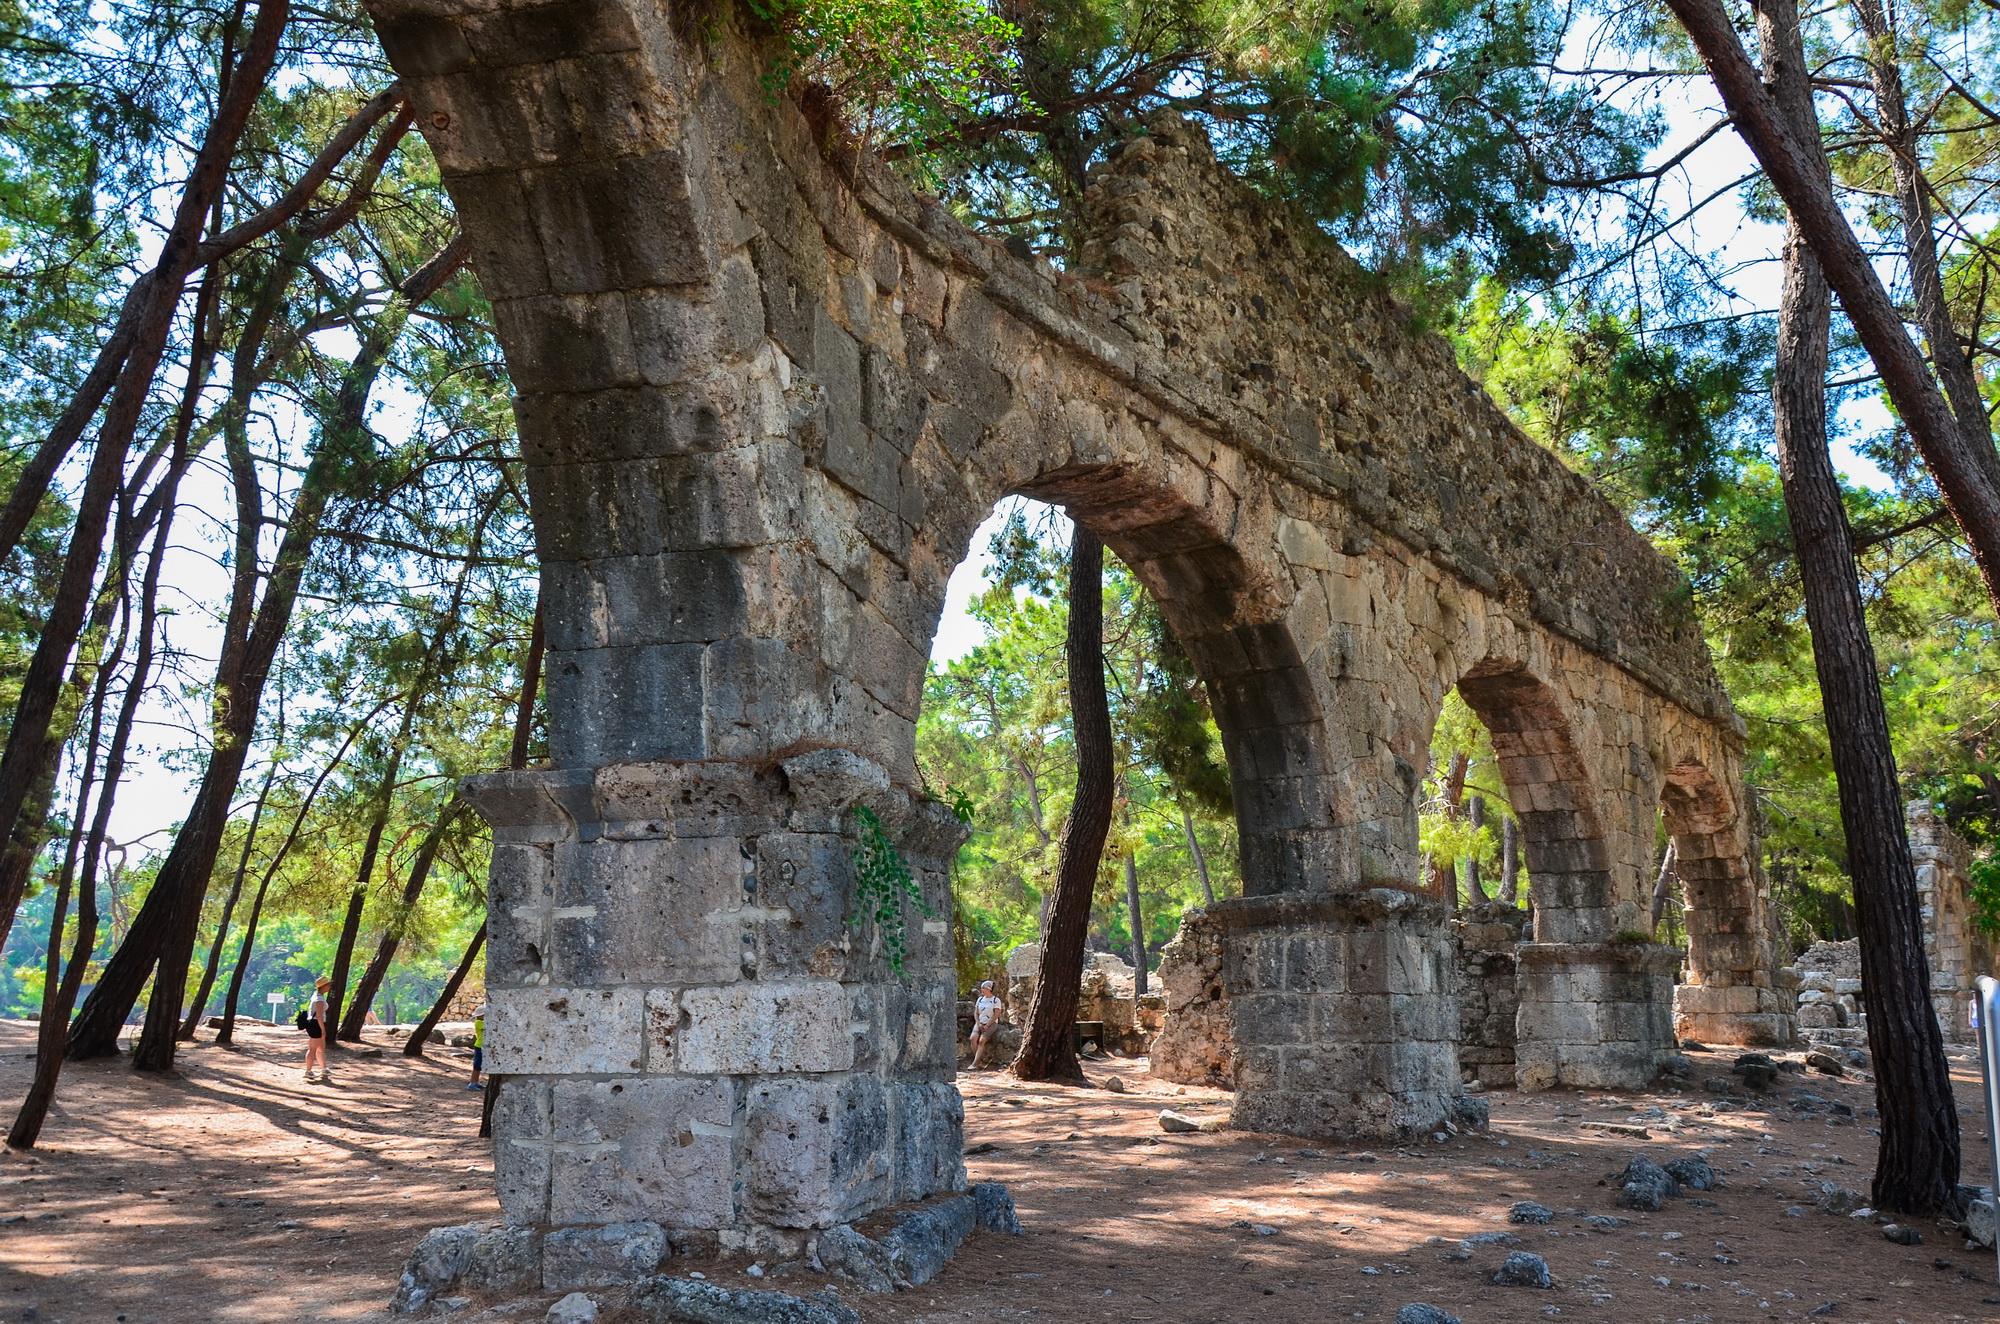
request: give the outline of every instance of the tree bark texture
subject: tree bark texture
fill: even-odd
[[[385,929],[375,953],[357,986],[347,1018],[354,1028],[352,1037],[358,1038],[367,1012],[379,991],[399,947],[410,916],[419,901],[446,833],[466,803],[455,796],[441,811],[418,849],[396,914]]]
[[[1666,0],[1701,56],[1737,128],[1787,207],[1799,236],[1809,247],[1878,372],[1882,383],[1968,542],[1990,598],[2000,608],[2000,486],[1992,461],[1966,445],[1958,424],[1873,265],[1840,208],[1827,172],[1816,118],[1808,125],[1794,123],[1762,82],[1720,0]]]
[[[487,936],[487,925],[482,923],[471,940],[462,959],[429,1011],[405,1044],[403,1050],[405,1056],[422,1057],[428,1038],[442,1019],[479,956]]]
[[[224,183],[237,143],[270,72],[289,13],[288,0],[262,0],[245,52],[197,153],[157,262],[158,283],[148,298],[107,403],[78,499],[73,531],[40,638],[26,672],[0,764],[0,827],[10,839],[35,787],[55,760],[46,748],[67,665],[91,602],[112,503],[124,479],[124,464],[162,357],[184,283],[195,264],[203,225]],[[0,894],[0,912],[11,916],[21,897]]]
[[[1071,549],[1066,655],[1074,740],[1078,763],[1076,791],[1059,846],[1057,881],[1045,926],[1041,964],[1022,1045],[1011,1070],[1021,1080],[1083,1081],[1074,1034],[1092,897],[1114,805],[1113,747],[1102,648],[1102,545],[1097,536],[1077,524]]]
[[[1204,898],[1204,905],[1213,905],[1216,899],[1212,886],[1204,855],[1197,839],[1190,811],[1183,805],[1181,811],[1183,829]]]
[[[1832,299],[1817,250],[1795,213],[1787,234],[1774,385],[1774,422],[1780,474],[1800,572],[1854,888],[1881,1133],[1872,1194],[1876,1207],[1917,1216],[1956,1212],[1960,1151],[1958,1117],[1937,1020],[1931,1005],[1914,869],[1908,846],[1903,800],[1841,492],[1827,447],[1825,390]],[[1765,0],[1758,12],[1773,102],[1821,175],[1827,174],[1793,0]]]

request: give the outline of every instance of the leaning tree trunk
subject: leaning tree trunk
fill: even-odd
[[[1469,903],[1476,905],[1488,899],[1483,887],[1480,862],[1476,851],[1468,858],[1465,877],[1466,897]],[[1468,809],[1468,822],[1475,829],[1484,828],[1486,803],[1484,797],[1476,795],[1470,798]]]
[[[465,806],[465,801],[455,795],[441,812],[421,844],[412,865],[398,911],[384,931],[375,954],[364,971],[349,1008],[348,1017],[354,1025],[354,1037],[358,1037],[360,1026],[380,989],[398,949],[405,930],[425,887],[437,854],[452,823]]]
[[[1091,905],[1103,847],[1108,836],[1114,800],[1113,750],[1102,648],[1102,543],[1080,524],[1075,528],[1070,565],[1066,658],[1078,772],[1076,790],[1059,846],[1057,880],[1046,922],[1041,964],[1022,1045],[1011,1070],[1021,1080],[1080,1083],[1084,1080],[1076,1051],[1074,1026],[1079,999]]]
[[[403,1052],[406,1056],[423,1057],[426,1040],[439,1024],[479,956],[487,935],[487,925],[482,923],[471,940],[460,962],[429,1011],[405,1044]]]
[[[1803,118],[1782,106],[1750,60],[1731,15],[1720,0],[1666,0],[1701,57],[1740,137],[1756,156],[1775,192],[1788,208],[1794,235],[1810,247],[1824,279],[1839,293],[1843,311],[1878,372],[1883,387],[1964,535],[1990,600],[2000,607],[2000,478],[1991,457],[1966,444],[1963,430],[1908,332],[1903,312],[1890,297],[1871,253],[1863,247],[1833,191],[1818,123],[1809,106]]]
[[[93,820],[82,851],[82,872],[79,884],[77,930],[70,960],[54,996],[45,1003],[39,1032],[36,1073],[6,1140],[9,1147],[30,1148],[36,1143],[57,1089],[70,1038],[70,1018],[97,943],[99,924],[97,893],[98,870],[138,708],[149,683],[154,651],[159,579],[172,525],[173,506],[170,499],[162,509],[141,590],[140,617],[133,669],[110,742]]]
[[[1907,840],[1903,800],[1840,487],[1827,448],[1824,387],[1832,297],[1816,256],[1796,222],[1787,233],[1774,388],[1775,430],[1780,472],[1800,573],[1853,882],[1881,1127],[1873,1196],[1876,1207],[1918,1216],[1956,1211],[1960,1153],[1958,1117],[1937,1018],[1931,1005],[1915,875]],[[1773,90],[1800,140],[1819,144],[1818,128],[1792,0],[1767,0],[1758,13]]]
[[[1510,816],[1503,819],[1502,830],[1501,881],[1499,891],[1500,898],[1510,907],[1518,906],[1519,894],[1518,890],[1520,866],[1520,831],[1515,819]]]
[[[185,281],[196,265],[204,222],[221,191],[237,144],[274,61],[289,12],[287,0],[263,0],[247,46],[202,143],[162,247],[154,287],[148,292],[97,433],[95,448],[78,493],[72,535],[33,657],[20,681],[19,696],[0,762],[0,831],[11,839],[54,760],[48,745],[70,653],[90,605],[112,505],[123,480],[125,460],[151,391]],[[21,896],[0,894],[0,913],[8,926]]]
[[[1213,906],[1216,900],[1204,855],[1197,839],[1190,811],[1183,804],[1180,808],[1185,838],[1197,872],[1197,876],[1204,898],[1204,905]]]
[[[227,895],[211,949],[204,965],[203,975],[178,1032],[181,1041],[194,1041],[199,1023],[214,989],[231,922],[240,899],[262,817],[268,802],[278,765],[275,757],[258,796],[246,834],[243,848]]]

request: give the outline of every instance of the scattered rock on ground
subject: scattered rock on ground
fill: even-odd
[[[1410,1303],[1400,1308],[1396,1314],[1394,1324],[1462,1324],[1459,1319],[1434,1306],[1421,1303]]]
[[[1642,1156],[1634,1156],[1622,1173],[1613,1180],[1620,1189],[1618,1203],[1623,1207],[1649,1212],[1660,1211],[1667,1199],[1681,1195],[1673,1177],[1658,1164]]]
[[[1816,1203],[1824,1212],[1834,1215],[1849,1215],[1867,1205],[1867,1198],[1861,1193],[1848,1188],[1841,1187],[1832,1182],[1820,1182]]]
[[[1816,1049],[1807,1053],[1805,1059],[1807,1065],[1821,1073],[1837,1077],[1844,1076],[1848,1065],[1832,1053],[1822,1049]]]
[[[1548,1207],[1532,1201],[1519,1201],[1509,1207],[1509,1223],[1525,1225],[1546,1225],[1553,1221],[1554,1211]]]
[[[1105,1077],[1099,1084],[1101,1088],[1109,1092],[1122,1094],[1127,1092],[1127,1088],[1122,1078],[1114,1075]]]
[[[1161,1109],[1158,1120],[1161,1130],[1168,1133],[1195,1133],[1201,1130],[1200,1123],[1195,1119],[1172,1109]]]
[[[1715,1174],[1710,1166],[1700,1157],[1686,1156],[1668,1161],[1662,1169],[1680,1185],[1697,1191],[1713,1191],[1718,1184]]]
[[[1909,1246],[1922,1244],[1923,1238],[1917,1229],[1907,1225],[1891,1224],[1882,1228],[1883,1236],[1892,1243]]]
[[[593,1324],[597,1317],[597,1304],[591,1297],[582,1292],[571,1292],[550,1306],[545,1317],[547,1324]]]
[[[1547,1263],[1542,1257],[1526,1252],[1514,1252],[1509,1254],[1492,1281],[1498,1285],[1521,1286],[1547,1289],[1552,1285]]]
[[[860,1316],[828,1290],[804,1299],[779,1292],[731,1290],[712,1283],[661,1276],[644,1280],[632,1290],[632,1305],[653,1324],[861,1324]]]

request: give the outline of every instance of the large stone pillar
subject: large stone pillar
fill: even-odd
[[[1752,822],[1734,807],[1745,794],[1738,780],[1734,797],[1725,791],[1724,782],[1700,767],[1676,768],[1664,790],[1662,808],[1676,847],[1676,868],[1686,898],[1687,980],[1673,990],[1674,1028],[1678,1036],[1708,1043],[1763,1047],[1788,1047],[1795,1036],[1796,976],[1784,973],[1769,888],[1756,866],[1758,845]]]
[[[670,1248],[796,1254],[810,1234],[890,1204],[963,1188],[960,1102],[953,1084],[955,1003],[946,872],[964,832],[944,806],[911,799],[857,753],[821,750],[763,767],[735,761],[656,762],[475,777],[467,790],[495,830],[489,921],[487,1055],[497,1086],[495,1168],[501,1205],[509,1225],[658,1224]],[[858,913],[854,882],[857,806],[879,814],[909,865],[930,914],[908,904],[902,977],[892,969],[882,928]],[[548,1257],[577,1238],[574,1232],[548,1242]]]
[[[1406,1141],[1431,1133],[1448,1121],[1482,1122],[1484,1107],[1463,1097],[1457,1060],[1457,1009],[1452,980],[1453,945],[1442,904],[1412,891],[1380,888],[1353,892],[1248,897],[1218,902],[1205,915],[1221,929],[1221,984],[1228,1003],[1236,1090],[1231,1124],[1243,1129],[1345,1139]]]
[[[1635,942],[1589,943],[1529,942],[1517,948],[1519,992],[1515,1075],[1519,1089],[1538,1090],[1564,1086],[1588,1088],[1642,1088],[1651,1082],[1674,1043],[1670,1007],[1681,956],[1678,948]]]

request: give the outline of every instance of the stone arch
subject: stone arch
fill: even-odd
[[[1442,909],[1414,892],[1413,740],[1436,673],[1511,636],[1595,724],[1574,750],[1608,797],[1639,738],[1672,726],[1726,750],[1731,715],[1671,566],[1556,457],[1523,438],[1430,337],[1313,226],[1228,177],[1197,130],[1162,117],[1094,169],[1076,264],[1062,273],[970,232],[764,86],[765,53],[741,30],[679,31],[666,8],[623,0],[367,0],[465,226],[512,376],[545,589],[552,767],[474,779],[467,789],[494,826],[488,1018],[501,1207],[517,1226],[656,1221],[676,1240],[798,1255],[812,1232],[962,1185],[949,929],[911,916],[904,949],[850,913],[858,807],[885,823],[938,915],[962,830],[916,789],[910,755],[927,649],[951,570],[982,513],[1008,491],[1061,501],[1102,534],[1154,591],[1217,695],[1256,893],[1215,908],[1235,1039],[1238,1124],[1293,1132],[1411,1137],[1456,1113],[1455,1022]]]
[[[1524,833],[1537,942],[1599,942],[1609,937],[1611,870],[1596,793],[1572,732],[1570,719],[1553,688],[1517,661],[1488,660],[1475,666],[1459,679],[1458,691],[1489,731],[1513,807]]]
[[[1795,1001],[1791,990],[1780,986],[1780,966],[1769,895],[1757,870],[1754,836],[1730,781],[1696,759],[1684,759],[1669,766],[1662,783],[1660,806],[1666,829],[1675,843],[1675,868],[1685,888],[1687,941],[1686,980],[1674,990],[1675,1032],[1681,1038],[1756,1046],[1785,1046],[1793,1040]]]

